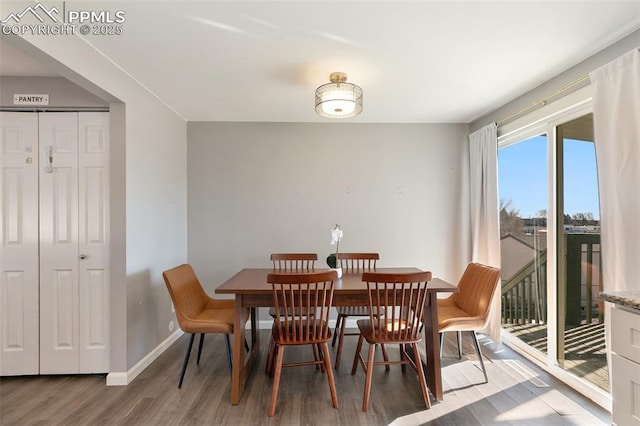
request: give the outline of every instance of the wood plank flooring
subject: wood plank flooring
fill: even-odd
[[[444,402],[432,402],[432,408],[426,411],[421,400],[419,385],[411,368],[405,375],[396,365],[387,373],[381,366],[374,371],[370,408],[366,414],[361,411],[364,374],[360,368],[354,377],[350,372],[357,337],[346,337],[341,368],[336,375],[340,409],[332,409],[326,376],[312,367],[284,368],[275,418],[267,418],[267,411],[271,393],[271,379],[264,374],[265,348],[257,370],[253,372],[240,404],[232,407],[229,402],[229,374],[222,335],[207,335],[200,365],[195,364],[195,346],[182,389],[176,388],[188,336],[182,337],[128,386],[107,387],[103,376],[4,377],[0,379],[0,425],[351,425],[456,425],[606,425],[611,423],[609,414],[507,348],[485,338],[481,340],[490,383],[485,383],[470,341],[466,341],[462,361],[457,358],[454,333],[446,337],[443,368]],[[288,348],[285,357],[289,360],[311,356],[310,348]],[[261,331],[263,346],[268,340],[268,331]],[[390,347],[390,356],[398,357],[397,349]]]

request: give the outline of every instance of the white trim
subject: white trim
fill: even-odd
[[[106,386],[125,386],[129,384],[167,349],[185,333],[180,329],[178,329],[168,337],[142,359],[126,372],[110,372],[107,376]]]

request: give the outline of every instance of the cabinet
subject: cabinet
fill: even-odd
[[[627,310],[617,307],[612,309],[611,315],[612,333],[611,337],[612,343],[612,373],[611,377],[613,406],[612,407],[612,417],[613,423],[620,426],[635,425],[640,425],[640,312]]]

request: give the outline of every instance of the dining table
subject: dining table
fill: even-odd
[[[283,272],[272,268],[244,268],[215,289],[216,294],[234,295],[235,302],[231,386],[230,398],[233,405],[239,404],[247,380],[260,358],[259,319],[259,307],[273,307],[274,303],[271,285],[267,283],[267,274],[274,272]],[[437,297],[438,293],[453,293],[459,291],[456,286],[441,279],[434,278],[427,284],[428,296],[424,311],[423,325],[425,350],[423,362],[428,387],[438,402],[443,400],[441,372],[440,347],[438,328]],[[345,272],[334,284],[333,306],[368,306],[367,284],[362,279],[362,272],[397,273],[421,272],[421,269],[414,267],[394,267],[369,269],[352,272]],[[247,352],[247,326],[250,325],[250,344]],[[308,272],[322,272],[328,269],[316,269]]]

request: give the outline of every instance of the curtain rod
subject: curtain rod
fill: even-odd
[[[538,100],[533,102],[527,106],[508,115],[502,118],[496,122],[498,126],[511,119],[519,115],[540,104],[543,106],[547,103],[548,100],[569,89],[589,79],[589,74],[586,74],[566,85],[558,89],[554,92]]]

